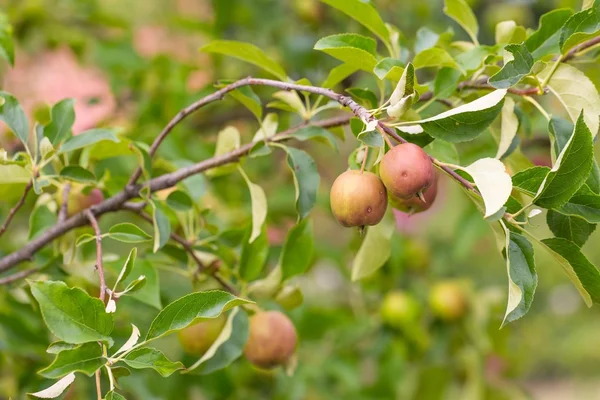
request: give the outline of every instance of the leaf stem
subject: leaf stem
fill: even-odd
[[[361,168],[361,174],[364,172],[366,165],[368,157],[369,151],[369,146],[365,146],[364,156],[362,161]]]
[[[106,295],[106,284],[103,265],[102,236],[97,220],[93,213],[88,209],[84,212],[89,221],[92,227],[95,232],[96,240],[96,268],[98,272],[99,277],[100,289],[99,298],[104,304]]]
[[[23,206],[27,196],[33,185],[33,179],[28,182],[28,183],[25,187],[24,191],[21,197],[17,203],[10,211],[5,221],[0,228],[0,237],[7,230],[14,217],[20,208]]]
[[[541,104],[531,97],[529,96],[523,96],[524,99],[530,103],[535,106],[545,118],[549,121],[551,120],[551,117],[541,105]]]

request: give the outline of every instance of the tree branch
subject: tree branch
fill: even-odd
[[[25,187],[23,194],[17,203],[10,211],[5,221],[0,228],[0,237],[5,233],[17,212],[23,205],[25,201],[27,196],[33,185],[33,180],[31,180]]]
[[[68,202],[69,194],[71,189],[71,185],[70,183],[66,183],[63,189],[62,198],[62,202],[60,210],[58,216],[58,221],[61,222],[65,220],[67,218],[68,214]]]
[[[87,208],[84,212],[90,223],[95,233],[96,239],[96,268],[98,272],[100,288],[99,298],[104,304],[106,295],[106,284],[104,272],[103,263],[102,241],[101,232],[96,218],[91,210]]]

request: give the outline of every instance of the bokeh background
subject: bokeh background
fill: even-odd
[[[490,228],[456,185],[442,178],[440,195],[433,209],[416,217],[398,216],[392,257],[383,269],[364,282],[350,282],[350,264],[361,240],[356,232],[338,227],[328,209],[328,190],[334,178],[347,167],[347,157],[357,143],[348,135],[337,155],[331,148],[317,144],[304,145],[317,161],[322,178],[318,206],[313,213],[317,239],[316,260],[309,273],[296,281],[304,295],[304,304],[289,313],[298,328],[301,342],[295,375],[259,372],[242,359],[226,370],[206,376],[175,376],[164,380],[153,372],[138,372],[120,381],[129,399],[400,399],[413,397],[420,399],[600,399],[600,309],[587,309],[557,263],[541,249],[536,249],[539,287],[529,315],[500,330],[506,298],[506,269]],[[311,48],[319,38],[328,34],[365,31],[362,27],[339,12],[315,0],[0,0],[0,8],[9,16],[16,37],[17,57],[15,69],[0,65],[2,88],[16,95],[32,118],[43,119],[48,105],[66,97],[77,98],[75,132],[101,125],[120,126],[132,139],[150,141],[176,112],[202,95],[219,79],[234,79],[261,72],[244,63],[199,52],[198,48],[215,38],[253,42],[282,63],[292,78],[321,82],[337,61]],[[0,289],[0,398],[25,398],[23,394],[48,384],[32,373],[50,361],[44,350],[50,338],[34,312],[19,300],[19,292]],[[195,114],[166,140],[160,155],[181,164],[209,157],[214,153],[216,132],[232,123],[248,141],[258,127],[253,115],[230,98]],[[294,223],[293,184],[282,154],[245,163],[250,177],[267,191],[272,266],[288,229]],[[581,8],[581,0],[469,0],[481,23],[481,43],[493,43],[495,23],[510,19],[535,30],[540,15],[556,7]],[[242,178],[235,174],[211,179],[197,178],[192,189],[204,208],[210,209],[224,227],[249,223],[249,198]],[[442,12],[442,0],[372,0],[385,20],[395,24],[402,30],[404,45],[411,49],[416,32],[424,25],[439,33],[453,28],[459,37],[464,34]],[[161,287],[153,299],[124,301],[127,320],[117,328],[126,339],[129,320],[144,328],[152,318],[157,302],[165,304],[193,289],[192,284],[174,270],[181,267],[165,260],[148,258],[157,269]],[[436,321],[427,310],[431,286],[445,280],[458,280],[471,300],[467,318],[455,324]],[[423,322],[408,333],[383,326],[378,312],[384,294],[395,289],[405,290],[417,298],[423,310]],[[533,122],[532,136],[523,143],[526,155],[540,164],[550,159],[545,124]],[[476,155],[495,155],[495,143],[487,133],[474,145],[461,148],[461,161],[466,165]],[[23,212],[15,224],[16,233],[0,242],[0,254],[6,253],[27,238],[27,212]],[[594,263],[600,264],[600,233],[595,232],[583,250]],[[97,177],[119,164],[135,165],[132,158],[120,157],[96,163]],[[171,358],[187,360],[174,336],[159,343]],[[2,218],[20,194],[0,188],[0,214]],[[81,268],[72,267],[68,282],[91,284],[83,271],[93,262],[83,259]],[[85,399],[93,388],[91,379],[70,391],[66,398]],[[374,84],[357,74],[337,88]],[[17,144],[8,134],[1,135],[0,146],[11,150]],[[597,63],[581,67],[598,83]],[[537,218],[539,236],[543,238],[547,229],[542,216]],[[115,191],[127,176],[114,176]],[[118,255],[125,250],[116,246],[108,251]],[[282,128],[295,122],[282,117]]]

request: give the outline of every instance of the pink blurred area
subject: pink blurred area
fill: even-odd
[[[76,118],[72,131],[76,135],[84,131],[95,127],[103,121],[111,117],[115,112],[117,107],[115,97],[112,92],[107,78],[101,71],[94,67],[81,65],[71,50],[66,47],[54,50],[47,50],[39,54],[30,55],[22,51],[18,52],[15,67],[8,71],[4,80],[4,89],[18,99],[30,119],[37,108],[45,104],[52,105],[65,98],[74,98]]]
[[[447,197],[446,179],[440,178],[438,185],[438,193],[435,201],[431,207],[426,211],[412,215],[393,209],[393,211],[398,231],[407,234],[415,233],[416,232],[425,225],[425,223],[440,214]]]

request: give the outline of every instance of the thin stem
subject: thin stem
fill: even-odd
[[[105,366],[109,380],[110,389],[112,392],[115,388],[115,386],[114,377],[112,371],[109,365],[105,365]]]
[[[369,146],[365,146],[364,156],[362,161],[361,170],[360,170],[362,175],[363,171],[364,172],[366,165],[368,157],[369,151]]]
[[[531,97],[529,96],[524,96],[523,98],[530,103],[535,106],[545,118],[549,121],[551,120],[551,117],[541,105],[541,104]]]
[[[438,99],[434,96],[432,98],[427,101],[420,107],[415,111],[418,113],[419,113],[426,109]]]
[[[540,86],[543,88],[545,88],[552,77],[558,68],[561,63],[562,63],[563,59],[562,57],[559,57],[552,66],[551,69],[548,74],[541,83]]]
[[[100,373],[101,371],[99,368],[95,373],[96,390],[97,396],[97,400],[102,400],[103,396],[102,397],[101,382],[101,377]]]
[[[586,50],[596,46],[596,45],[600,44],[600,36],[599,36],[582,43],[571,50],[563,58],[562,56],[562,61],[565,62],[570,60],[576,57],[586,53]]]
[[[30,268],[32,269],[27,269],[11,275],[0,278],[0,286],[4,285],[23,279],[28,276],[40,270],[39,268]]]
[[[102,235],[96,218],[92,212],[88,208],[85,213],[95,233],[96,239],[96,268],[98,272],[99,278],[100,288],[99,299],[103,302],[105,302],[106,292],[106,284],[103,265],[102,239]]]
[[[33,180],[31,180],[25,187],[23,194],[17,203],[10,211],[5,221],[0,228],[0,237],[7,230],[14,217],[20,208],[23,206],[27,196],[33,185]]]
[[[60,222],[64,221],[67,218],[68,214],[68,203],[69,193],[71,189],[71,185],[70,183],[66,183],[63,189],[62,198],[62,202],[60,212],[59,210],[58,221]]]

